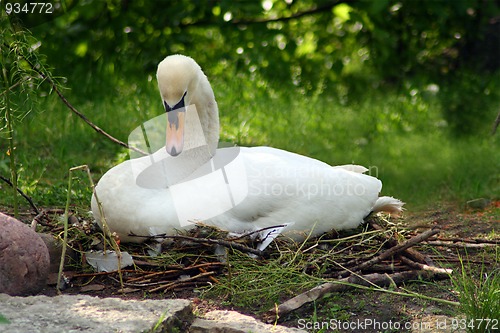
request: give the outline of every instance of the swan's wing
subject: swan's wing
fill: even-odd
[[[349,171],[362,174],[370,170],[365,167],[360,165],[348,164],[346,165],[333,166],[333,168],[343,169]]]
[[[241,232],[253,231],[290,222],[295,222],[282,230],[289,238],[302,239],[310,234],[316,235],[334,229],[340,230],[357,227],[370,212],[378,197],[382,183],[374,177],[345,170],[345,168],[334,168],[323,162],[289,152],[267,147],[255,147],[253,148],[241,148],[240,158],[245,167],[248,192],[231,210],[214,218],[209,222],[223,229]]]

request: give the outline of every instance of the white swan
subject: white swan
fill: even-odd
[[[403,203],[391,197],[378,197],[382,184],[377,178],[362,174],[368,169],[358,166],[343,166],[333,167],[317,160],[282,150],[266,147],[243,148],[239,147],[216,149],[219,137],[218,109],[211,86],[198,64],[191,58],[180,55],[173,55],[164,59],[158,66],[157,76],[160,93],[168,118],[166,126],[166,145],[151,155],[129,160],[109,170],[100,180],[95,189],[110,230],[118,234],[122,242],[140,242],[145,239],[131,235],[152,236],[159,234],[174,234],[179,230],[185,230],[194,227],[196,220],[235,233],[249,232],[278,225],[287,225],[279,230],[283,235],[299,240],[333,230],[356,228],[370,212],[384,210],[392,212],[401,212]],[[97,222],[101,225],[101,215],[94,195],[92,201],[92,210]]]

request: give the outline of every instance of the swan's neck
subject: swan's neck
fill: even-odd
[[[177,184],[185,181],[203,165],[213,157],[207,145],[183,151],[179,156],[169,158],[165,160],[167,167],[167,177],[169,186]]]
[[[164,147],[160,149],[151,155],[137,159],[133,159],[131,166],[136,177],[135,180],[140,187],[153,189],[166,188],[179,184],[188,180],[212,157],[207,146],[203,146],[184,151],[179,155],[175,157],[170,156]]]
[[[197,79],[189,89],[190,100],[188,104],[195,107],[196,113],[189,107],[186,116],[185,141],[186,148],[193,148],[199,146],[203,141],[207,145],[210,153],[210,157],[202,162],[200,165],[207,161],[210,158],[215,155],[216,150],[219,140],[219,119],[218,108],[212,88],[206,76],[201,71]],[[201,162],[202,155],[198,158]],[[203,158],[207,157],[204,153]],[[201,124],[201,128],[197,126]]]

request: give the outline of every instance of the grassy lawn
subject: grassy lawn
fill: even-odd
[[[370,173],[384,181],[383,194],[397,197],[406,202],[408,211],[426,209],[447,201],[462,205],[468,200],[483,197],[490,199],[498,198],[500,178],[499,171],[500,164],[499,135],[493,137],[487,132],[495,116],[495,100],[490,98],[490,121],[485,121],[484,132],[475,136],[459,137],[450,135],[442,115],[443,104],[432,86],[397,88],[380,86],[360,93],[340,84],[324,84],[319,91],[306,94],[299,89],[282,89],[279,85],[244,76],[226,79],[229,75],[220,78],[209,74],[218,101],[221,118],[221,140],[244,146],[267,145],[292,151],[322,160],[333,165],[352,163],[364,165],[370,169]],[[39,206],[60,206],[64,205],[68,168],[88,163],[96,181],[109,168],[127,158],[127,152],[98,134],[72,113],[53,95],[42,97],[31,111],[15,124],[16,155],[20,186]],[[67,85],[73,89],[63,91],[69,101],[96,124],[120,140],[126,141],[130,131],[143,122],[163,112],[157,91],[154,74],[135,81],[121,78],[114,83],[94,82],[90,77],[82,86],[70,80]],[[74,204],[84,207],[89,205],[90,191],[86,182],[76,183]],[[1,140],[0,174],[9,176],[9,169],[6,140]],[[11,195],[3,183],[0,201],[5,205],[11,204]],[[491,80],[491,90],[500,87],[500,78]],[[469,112],[465,104],[462,112]]]

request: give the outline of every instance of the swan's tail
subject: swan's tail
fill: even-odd
[[[403,208],[404,202],[403,202],[398,199],[392,197],[384,196],[383,196],[378,198],[375,204],[372,209],[372,212],[377,213],[377,212],[381,212],[383,211],[394,215],[398,215],[403,212]]]

